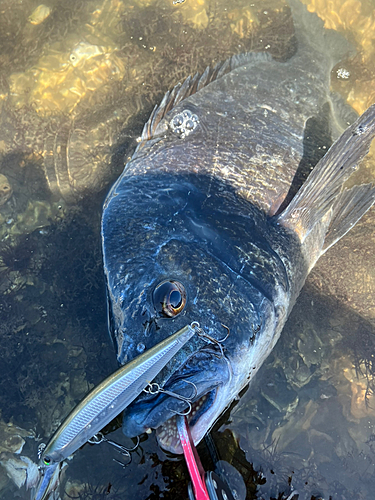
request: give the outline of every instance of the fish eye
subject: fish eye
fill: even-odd
[[[172,280],[162,281],[154,290],[153,295],[153,301],[155,309],[163,316],[171,318],[176,316],[184,309],[186,302],[186,292],[184,286],[180,282]]]

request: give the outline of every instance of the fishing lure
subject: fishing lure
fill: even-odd
[[[49,479],[53,476],[52,472],[56,470],[56,465],[63,461],[88,441],[129,405],[149,384],[172,358],[199,329],[199,325],[195,322],[190,325],[187,325],[169,337],[137,357],[128,364],[123,366],[108,377],[91,391],[71,412],[57,430],[41,453],[41,461],[40,466],[45,469],[44,478],[42,478],[37,489],[34,499],[45,499],[49,488]]]
[[[195,333],[195,323],[193,327],[188,325],[142,354],[126,365],[122,367],[108,377],[91,391],[71,412],[52,437],[43,452],[42,457],[42,462],[46,467],[65,459],[73,453],[104,427],[135,399],[168,362]]]

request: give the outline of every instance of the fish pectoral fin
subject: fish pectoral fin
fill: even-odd
[[[360,162],[368,152],[375,134],[375,105],[372,105],[342,134],[316,166],[290,203],[281,214],[276,217],[277,222],[283,226],[296,232],[302,244],[318,222],[322,222],[327,229],[328,235],[327,245],[323,248],[327,249],[347,232],[371,206],[375,200],[375,191],[370,185],[359,186],[343,192],[343,185],[357,168]],[[346,208],[344,203],[349,204]]]
[[[345,189],[339,196],[333,208],[333,214],[324,242],[322,253],[326,251],[347,233],[360,219],[369,209],[375,201],[375,188],[373,184],[362,184],[364,185],[355,186],[350,189]]]

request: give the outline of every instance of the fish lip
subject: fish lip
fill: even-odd
[[[168,381],[168,389],[171,390],[175,385],[174,381],[189,380],[186,374],[181,375],[183,368],[201,355],[205,355],[209,354],[216,362],[217,370],[219,377],[216,383],[212,383],[213,375],[209,365],[206,378],[203,371],[203,377],[206,381],[211,380],[211,383],[202,387],[192,401],[192,417],[188,413],[187,418],[192,438],[197,445],[200,441],[213,425],[222,411],[218,412],[218,407],[220,410],[220,395],[224,387],[231,382],[233,375],[229,359],[220,351],[221,356],[217,350],[209,346],[201,349],[188,358],[180,370],[173,375]],[[160,425],[156,427],[156,434],[159,445],[165,450],[174,454],[182,454],[183,451],[177,428],[176,417],[167,419]],[[166,424],[172,424],[172,428],[168,434],[164,438],[162,435],[163,430],[166,430]],[[205,396],[206,398],[194,415],[194,409]],[[194,381],[194,372],[192,378]]]
[[[190,356],[168,380],[162,387],[166,390],[189,398],[193,406],[204,396],[210,393],[215,394],[214,403],[219,387],[225,385],[230,382],[232,375],[229,361],[225,356],[219,357],[216,350],[204,347]],[[123,417],[123,431],[126,436],[133,437],[140,434],[150,428],[157,429],[161,427],[179,412],[184,413],[188,407],[187,402],[161,392],[159,394],[147,396],[133,402],[125,411]],[[185,381],[193,382],[197,390],[192,396],[192,386]],[[203,370],[198,361],[203,361],[206,365]]]
[[[210,409],[214,408],[215,403],[219,389],[219,385],[213,389],[199,396],[192,405],[192,411],[186,416],[193,441],[197,444],[202,438],[208,429],[202,434],[199,428],[198,423],[209,413]],[[183,454],[183,450],[177,428],[176,416],[173,416],[156,428],[156,435],[158,443],[165,451],[178,455]],[[198,416],[194,413],[194,409],[199,402],[203,397],[207,397],[197,412]]]

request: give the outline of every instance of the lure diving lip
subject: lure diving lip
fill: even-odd
[[[55,463],[47,468],[44,473],[40,477],[38,483],[34,492],[32,490],[32,500],[47,500],[51,494],[58,484],[60,472],[62,468],[60,463]]]
[[[98,432],[130,404],[155,377],[169,361],[194,334],[196,330],[194,325],[187,325],[169,337],[137,357],[129,363],[125,365],[112,374],[97,386],[73,409],[54,434],[43,451],[41,458],[41,465],[50,466],[67,458]]]

